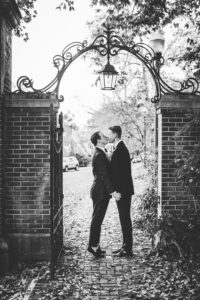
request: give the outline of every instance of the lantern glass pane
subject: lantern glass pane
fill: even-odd
[[[151,46],[153,49],[155,53],[163,53],[164,47],[164,40],[158,39],[153,40],[151,42]]]
[[[102,89],[104,88],[104,77],[103,73],[100,73],[100,77],[99,75],[100,79],[101,90]]]
[[[114,75],[112,73],[111,80],[111,89],[115,88],[114,87],[113,85],[114,83]]]
[[[112,88],[112,84],[111,86],[112,82],[112,75],[109,73],[105,73],[105,89],[111,89]]]
[[[112,86],[114,90],[115,88],[117,79],[117,75],[115,75],[117,74],[113,75],[113,81]]]

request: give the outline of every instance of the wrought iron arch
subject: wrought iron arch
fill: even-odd
[[[37,89],[33,86],[33,82],[28,76],[21,76],[17,81],[17,90],[13,93],[36,93],[38,96],[47,93],[52,95],[56,95],[60,102],[64,101],[64,96],[59,96],[59,89],[62,78],[65,72],[72,62],[85,53],[93,50],[98,52],[100,56],[107,56],[109,60],[110,56],[116,56],[121,51],[126,51],[130,53],[140,60],[147,68],[152,76],[155,84],[156,94],[151,100],[154,103],[158,102],[161,98],[161,94],[200,94],[198,81],[194,78],[190,78],[180,83],[180,88],[176,89],[170,86],[164,81],[160,75],[159,69],[157,63],[160,66],[164,64],[164,58],[161,56],[158,63],[154,50],[148,45],[144,43],[137,43],[133,42],[127,43],[119,36],[115,33],[114,28],[109,25],[104,24],[104,29],[102,34],[98,35],[89,46],[85,40],[83,43],[77,42],[71,43],[63,49],[62,54],[54,56],[53,61],[54,66],[57,68],[57,74],[51,82],[42,89]]]

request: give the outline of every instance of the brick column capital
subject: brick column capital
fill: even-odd
[[[16,0],[1,0],[0,3],[0,16],[3,16],[10,24],[12,28],[14,28],[19,25],[20,21],[22,17],[19,9],[15,1]]]
[[[198,95],[191,95],[185,94],[186,95],[181,94],[183,95],[164,95],[162,96],[160,101],[156,104],[156,109],[158,114],[163,109],[172,109],[191,110],[200,110],[200,96]]]
[[[55,96],[51,96],[47,95],[44,94],[42,98],[36,98],[33,93],[32,97],[27,95],[28,94],[13,94],[9,95],[9,94],[5,96],[5,106],[8,107],[24,107],[29,108],[46,107],[50,107],[50,104],[53,103],[55,111],[57,111],[58,110],[60,106],[60,102],[58,100]]]

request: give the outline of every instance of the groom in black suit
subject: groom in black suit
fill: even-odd
[[[117,200],[121,196],[116,193],[111,180],[111,174],[110,161],[106,154],[104,149],[107,143],[108,143],[108,139],[100,132],[96,132],[91,136],[91,141],[95,147],[94,155],[93,156],[92,163],[94,179],[93,186],[92,184],[90,195],[93,201],[93,212],[91,225],[90,229],[90,233],[88,251],[98,258],[104,256],[105,251],[101,250],[99,243],[100,239],[101,226],[108,206],[109,200],[112,196]]]
[[[133,243],[132,232],[132,225],[130,213],[132,195],[134,194],[134,190],[132,177],[131,170],[131,163],[129,151],[123,141],[121,140],[122,130],[120,126],[114,126],[109,128],[109,141],[114,144],[115,149],[111,158],[111,176],[114,188],[117,192],[121,194],[121,199],[116,199],[122,231],[123,237],[123,243],[122,247],[118,250],[113,252],[121,257],[126,256],[132,256],[132,247]]]

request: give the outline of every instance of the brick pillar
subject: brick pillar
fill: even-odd
[[[50,254],[50,105],[53,100],[56,115],[59,105],[55,98],[43,97],[43,99],[35,99],[25,98],[27,96],[13,95],[10,97],[6,97],[5,102],[6,118],[5,122],[6,136],[6,158],[5,162],[6,200],[6,230],[10,250],[17,259],[48,259]]]
[[[188,192],[185,191],[177,182],[173,172],[175,169],[175,164],[170,164],[176,156],[181,150],[189,151],[194,150],[194,145],[198,143],[199,133],[200,128],[196,128],[193,132],[175,138],[175,133],[189,121],[187,114],[189,113],[200,112],[200,96],[192,95],[183,95],[179,96],[175,95],[164,95],[156,107],[158,118],[158,192],[160,200],[158,211],[159,217],[163,211],[174,211],[179,213],[188,210],[193,200],[193,196]]]
[[[0,97],[4,93],[11,91],[11,75],[12,53],[12,41],[11,37],[12,33],[12,29],[16,27],[19,23],[21,16],[17,6],[14,0],[1,0],[0,3]],[[4,114],[2,106],[3,106],[2,100],[5,98],[1,97],[0,100],[0,236],[3,234],[2,230],[3,226],[2,222],[3,198],[3,167],[2,163],[3,159],[2,154],[3,156],[3,130],[2,125],[4,116],[2,115]]]

